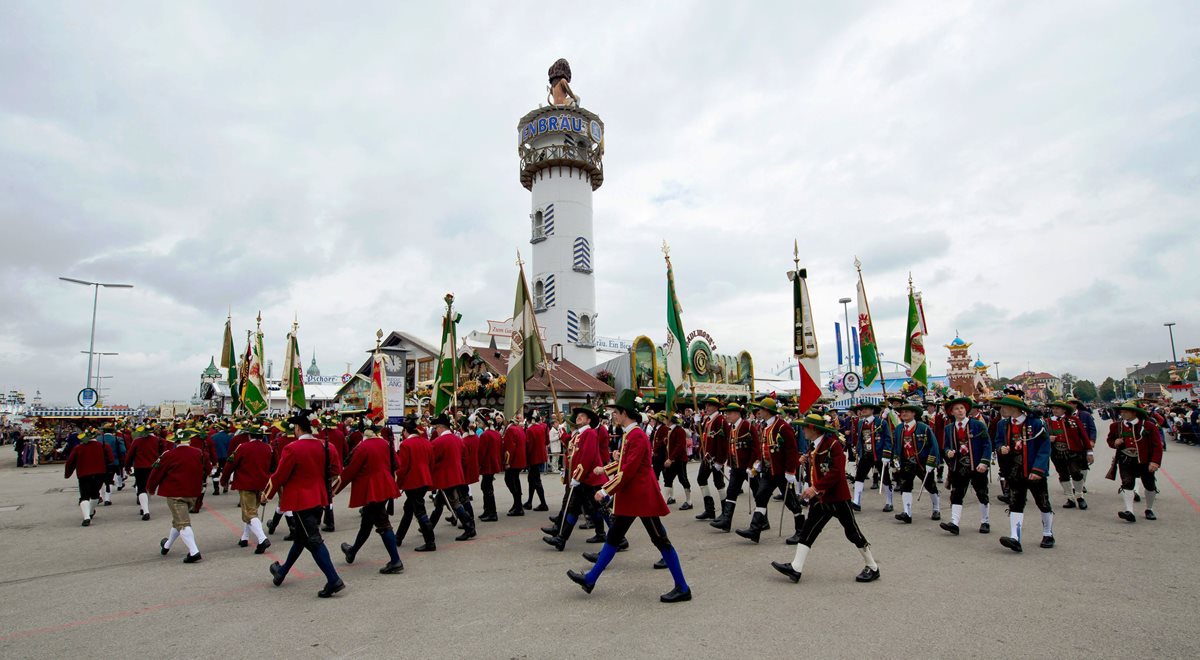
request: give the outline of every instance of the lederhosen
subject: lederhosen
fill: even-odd
[[[1082,467],[1086,466],[1086,450],[1082,452],[1071,450],[1067,438],[1067,427],[1070,422],[1068,417],[1064,417],[1057,420],[1051,419],[1046,422],[1051,442],[1051,461],[1061,482],[1070,480],[1083,481]],[[1083,432],[1079,429],[1081,436]]]
[[[725,488],[725,478],[723,469],[715,465],[709,453],[710,444],[725,442],[723,435],[723,427],[719,418],[709,418],[705,420],[706,427],[701,439],[700,455],[701,459],[696,483],[701,486],[706,486],[711,475],[715,486],[719,489]],[[717,427],[715,431],[711,431],[714,422]]]
[[[950,422],[953,428],[955,457],[949,462],[950,501],[952,505],[962,505],[968,484],[974,489],[978,500],[981,504],[989,504],[988,487],[988,472],[978,473],[975,468],[979,463],[974,457],[972,439],[970,435],[970,419],[960,428],[956,421]]]
[[[777,425],[785,424],[782,419],[776,418],[775,423],[764,425],[760,437],[760,461],[763,467],[763,472],[758,475],[758,481],[754,488],[754,494],[755,506],[761,508],[766,507],[770,500],[773,493],[777,490],[784,492],[784,506],[794,514],[800,513],[802,509],[802,504],[795,487],[790,489],[785,474],[773,474],[771,454],[780,454],[784,453],[783,438],[774,430]]]
[[[1124,442],[1121,448],[1117,450],[1117,465],[1120,477],[1121,486],[1122,490],[1132,490],[1135,486],[1135,481],[1140,478],[1144,487],[1148,491],[1157,492],[1155,473],[1149,471],[1148,464],[1142,462],[1136,440],[1138,435],[1144,431],[1144,425],[1139,421],[1132,427],[1122,421],[1116,421],[1121,424],[1120,435]]]
[[[1042,513],[1052,513],[1052,508],[1049,497],[1046,479],[1029,480],[1026,473],[1026,466],[1029,435],[1029,422],[1017,425],[1011,418],[1007,426],[1008,435],[1005,439],[1005,444],[1008,448],[1011,468],[1008,474],[1008,485],[1010,498],[1009,511],[1013,513],[1024,513],[1027,495],[1032,494],[1036,506]]]

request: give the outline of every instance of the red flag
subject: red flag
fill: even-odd
[[[386,390],[384,386],[384,376],[385,368],[383,362],[383,355],[377,351],[373,357],[371,375],[371,382],[367,405],[367,418],[376,422],[382,422],[386,416]]]

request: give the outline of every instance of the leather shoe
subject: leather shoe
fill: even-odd
[[[789,578],[793,583],[797,583],[801,579],[802,573],[795,570],[790,563],[778,562],[771,562],[771,566],[776,570]]]
[[[939,521],[941,519],[941,515],[940,511],[933,511],[931,515],[931,520],[935,521]]]
[[[476,537],[477,533],[473,530],[465,530],[463,533],[456,537],[455,536],[455,541],[467,541],[472,539]]]
[[[260,555],[264,553],[271,545],[270,539],[265,538],[261,543],[257,544],[254,553]]]
[[[161,555],[167,555],[170,549],[166,547],[167,538],[163,537],[160,541],[160,551]],[[83,522],[88,522],[87,520]]]
[[[880,573],[878,569],[872,569],[868,567],[864,567],[863,571],[855,578],[857,582],[870,582],[879,579]]]
[[[606,539],[606,536],[601,534],[596,534],[591,537],[584,542],[591,544],[604,543]]]
[[[557,536],[544,536],[542,540],[547,544],[553,547],[561,553],[565,548],[565,541]]]
[[[545,512],[549,510],[548,505],[544,503],[542,503],[532,509],[533,511],[538,512]]]
[[[598,553],[590,552],[585,552],[580,555],[585,559],[585,560],[593,564],[597,562],[598,558]]]
[[[1157,517],[1153,510],[1147,509],[1144,514],[1147,520],[1157,520]]]
[[[882,512],[890,512],[894,511],[894,509],[893,505],[889,504],[885,504],[884,508],[883,506]]]
[[[849,505],[852,510],[856,512],[861,512],[861,505],[850,502]]]
[[[400,560],[394,563],[389,562],[379,570],[379,573],[384,574],[397,574],[403,572],[404,568],[403,564]]]
[[[660,596],[660,602],[667,603],[690,601],[692,597],[692,593],[690,589],[682,590],[677,586],[669,592]]]
[[[142,521],[146,521],[150,520],[150,514],[148,513],[143,513],[141,517]]]
[[[249,544],[247,539],[241,539],[237,542],[237,546],[243,548],[248,547]]]
[[[554,536],[558,535],[559,528],[556,526],[547,526],[541,528],[540,531],[544,534]]]
[[[498,522],[498,515],[494,514],[486,514],[479,516],[478,520],[482,522]]]
[[[667,566],[664,560],[660,559],[653,564],[653,569],[667,569]]]
[[[906,524],[912,524],[912,519],[910,515],[904,512],[895,515],[895,519]]]
[[[319,598],[329,598],[341,591],[345,588],[345,583],[339,579],[337,583],[331,584],[326,584],[317,594]]]
[[[506,514],[506,516],[511,517],[518,517],[524,515],[524,509],[510,509]]]
[[[436,543],[427,543],[414,548],[414,552],[429,552],[436,551]]]
[[[1019,553],[1023,552],[1023,550],[1020,542],[1014,538],[1010,537],[1001,537],[1000,540],[1001,545],[1015,552]]]
[[[351,544],[345,543],[341,543],[340,548],[345,558],[346,564],[353,564],[356,557],[356,552]]]
[[[287,574],[283,572],[282,567],[278,562],[274,562],[269,566],[269,571],[272,576],[272,581],[275,587],[281,586]]]
[[[981,523],[979,530],[979,534],[990,534],[990,523]]]
[[[568,578],[582,587],[585,592],[589,594],[593,591],[595,584],[587,582],[586,576],[570,569],[567,573]]]
[[[1064,509],[1069,509],[1076,508],[1076,503],[1073,499],[1068,499],[1063,506]]]
[[[1136,516],[1132,512],[1126,511],[1120,511],[1118,514],[1119,518],[1131,523],[1136,522]]]
[[[328,533],[336,532],[335,531],[335,527],[332,525],[324,525],[321,527],[321,531]]]
[[[1081,510],[1088,510],[1088,504],[1084,498],[1081,497],[1077,499],[1078,508]]]
[[[940,527],[944,530],[949,532],[954,535],[959,535],[960,531],[959,526],[955,524],[951,523],[940,523]]]
[[[184,558],[183,563],[189,564],[192,563],[196,563],[202,561],[202,557],[201,553],[197,552],[196,554],[190,554]]]
[[[1041,548],[1053,548],[1055,544],[1055,540],[1053,536],[1043,536],[1040,545]]]

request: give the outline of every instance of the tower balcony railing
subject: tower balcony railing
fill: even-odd
[[[580,168],[590,174],[592,189],[598,189],[603,183],[603,174],[602,157],[599,151],[583,146],[553,144],[540,147],[523,148],[520,153],[521,159],[521,170],[520,177],[522,185],[527,189],[531,189],[534,175],[540,170],[556,166]]]
[[[594,271],[590,266],[580,265],[573,266],[573,271],[576,272],[586,274],[590,274]]]
[[[596,344],[596,338],[594,332],[589,334],[585,334],[580,336],[576,343],[576,346],[582,348],[594,348]]]

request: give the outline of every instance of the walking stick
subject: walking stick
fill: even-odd
[[[584,466],[580,463],[572,473],[570,482],[568,480],[567,498],[565,507],[561,514],[559,528],[557,536],[561,539],[566,522],[571,503],[571,497],[575,487],[571,485],[571,481],[578,481],[582,474]]]
[[[793,486],[789,481],[787,489],[785,493],[784,500],[781,506],[780,518],[777,537],[781,538],[782,534],[782,522],[784,518],[784,512],[787,508],[788,495],[793,492]]]
[[[917,499],[918,503],[920,501],[926,488],[926,484],[930,475],[934,473],[934,470],[930,469],[931,470],[927,470],[921,482],[921,487]]]

